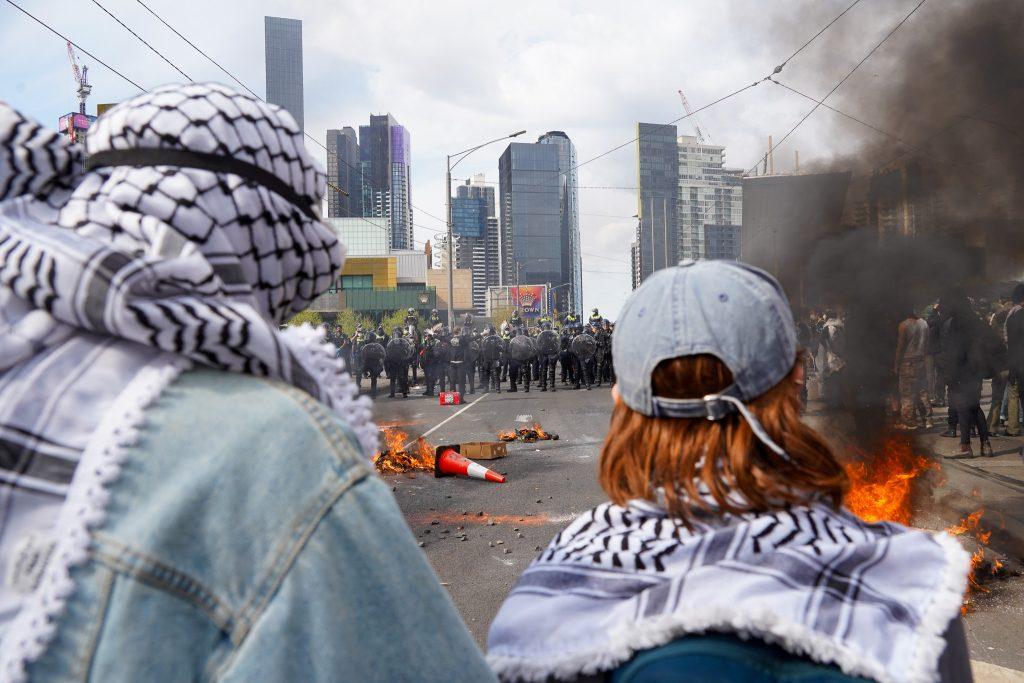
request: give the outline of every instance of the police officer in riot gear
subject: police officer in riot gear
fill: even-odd
[[[439,342],[435,336],[432,329],[428,328],[424,333],[424,337],[420,354],[421,362],[424,372],[425,389],[422,396],[434,396],[434,389],[437,378],[437,367],[436,352],[435,348]]]
[[[574,383],[575,373],[575,365],[572,360],[572,356],[570,347],[573,336],[573,331],[570,326],[566,325],[561,329],[559,358],[560,368],[560,378],[562,384]]]
[[[449,389],[459,392],[460,396],[465,396],[466,362],[466,347],[464,343],[464,339],[459,328],[456,328],[455,333],[451,336],[449,344],[449,357],[448,361]]]
[[[408,397],[409,387],[409,355],[398,356],[389,343],[386,350],[385,363],[385,370],[389,379],[390,398],[395,398],[396,384],[404,399]],[[401,327],[395,327],[392,334],[392,340],[406,339]],[[412,349],[412,342],[408,339],[408,347]]]
[[[595,356],[595,373],[594,375],[595,383],[599,388],[605,380],[610,382],[610,374],[608,370],[607,364],[610,357],[611,336],[606,321],[602,321],[601,325],[597,325],[593,333],[597,346],[597,350]]]
[[[599,312],[598,308],[594,307],[587,323],[595,328],[595,329],[602,324],[603,320]]]
[[[416,313],[414,308],[411,307],[407,309],[407,313],[403,321],[403,325],[407,326],[411,325],[418,328],[419,317]]]
[[[557,333],[553,331],[551,321],[542,317],[541,328],[537,338],[539,369],[540,391],[547,392],[549,384],[552,392],[556,391],[555,382],[555,367],[559,359],[560,339]]]
[[[431,328],[442,323],[442,321],[440,317],[437,309],[432,309],[428,320],[428,324]]]
[[[513,335],[519,333],[517,332],[524,324],[520,312],[518,308],[513,310],[513,311],[508,321],[509,324],[513,330]]]

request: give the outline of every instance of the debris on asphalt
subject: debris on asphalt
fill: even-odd
[[[535,422],[530,426],[519,427],[513,430],[503,430],[498,433],[498,439],[504,442],[512,442],[517,440],[527,443],[533,443],[544,440],[559,440],[559,435],[547,432],[543,429],[539,422]]]
[[[416,440],[415,446],[411,451],[406,449],[405,445],[408,441],[408,433],[391,426],[385,426],[380,430],[382,446],[374,458],[374,464],[379,473],[404,473],[417,470],[430,471],[434,470],[434,446],[421,437]]]
[[[436,446],[435,450],[433,471],[436,477],[457,476],[482,480],[497,483],[505,483],[506,476],[499,474],[488,468],[467,458],[461,454],[461,444]]]

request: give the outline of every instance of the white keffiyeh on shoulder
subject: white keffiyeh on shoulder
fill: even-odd
[[[938,661],[945,647],[943,636],[951,620],[958,617],[969,564],[968,554],[947,534],[934,535],[888,523],[867,524],[846,511],[818,505],[767,514],[720,518],[697,523],[692,533],[650,502],[636,501],[625,507],[605,503],[582,515],[556,537],[520,578],[490,628],[487,659],[503,680],[548,681],[613,670],[637,653],[669,642],[687,633],[722,631],[754,636],[820,662],[836,664],[848,674],[868,677],[884,683],[920,683],[937,680]]]
[[[97,167],[84,171],[82,151],[0,102],[0,572],[17,573],[0,584],[0,680],[18,680],[26,663],[43,652],[68,593],[70,565],[84,558],[89,528],[103,519],[103,488],[117,477],[118,459],[142,417],[141,410],[183,369],[195,364],[292,383],[329,406],[353,429],[368,456],[377,446],[368,399],[362,399],[318,331],[302,328],[280,331],[280,325],[330,286],[340,271],[345,251],[331,228],[318,218],[326,176],[303,146],[302,134],[289,114],[278,107],[213,83],[164,87],[121,104],[99,118],[88,133],[86,155]],[[82,497],[77,494],[85,478],[99,494]],[[94,451],[102,451],[95,467],[78,467]],[[113,408],[123,413],[110,425]],[[79,505],[71,514],[65,500]],[[43,572],[20,569],[46,566]]]

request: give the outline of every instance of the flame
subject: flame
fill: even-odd
[[[512,430],[503,430],[498,433],[498,438],[499,440],[508,442],[515,441],[518,435],[516,431]]]
[[[937,463],[914,452],[910,444],[904,440],[890,439],[883,446],[881,453],[876,457],[866,458],[862,456],[860,461],[845,465],[851,485],[845,501],[848,508],[867,522],[888,521],[909,524],[913,513],[913,482],[925,472],[941,469]]]
[[[557,434],[548,433],[542,428],[539,422],[534,422],[532,426],[528,427],[521,427],[515,430],[502,430],[497,435],[499,440],[509,442],[519,440],[528,443],[532,443],[541,440],[556,440],[559,438]]]
[[[939,464],[915,452],[909,441],[895,438],[885,441],[878,455],[858,454],[858,461],[845,465],[851,484],[845,503],[849,509],[867,522],[890,521],[910,525],[914,509],[915,481],[927,473],[942,471]],[[967,535],[973,537],[980,545],[972,555],[967,589],[961,609],[963,615],[972,609],[972,594],[988,593],[989,589],[979,582],[980,571],[986,560],[986,549],[992,532],[980,526],[985,512],[984,508],[979,508],[945,531],[954,536]],[[991,564],[991,574],[996,575],[1004,564],[995,558]],[[976,491],[971,494],[977,497]]]
[[[541,440],[551,440],[551,435],[544,431],[539,422],[535,422],[532,427],[533,431],[537,434],[537,438]]]
[[[378,452],[374,459],[374,463],[379,473],[402,473],[414,470],[432,471],[434,467],[434,446],[421,437],[417,439],[415,449],[406,450],[405,445],[408,439],[408,434],[392,426],[386,426],[381,429],[384,445],[384,449]]]

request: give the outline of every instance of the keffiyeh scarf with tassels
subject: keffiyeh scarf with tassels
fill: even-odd
[[[817,661],[839,665],[845,672],[887,683],[921,683],[938,680],[938,661],[945,647],[944,634],[951,620],[958,617],[970,558],[954,539],[887,523],[867,524],[848,512],[818,504],[772,513],[706,519],[689,531],[654,504],[636,500],[626,507],[606,503],[581,515],[552,541],[519,579],[492,624],[488,640],[488,660],[502,680],[550,681],[613,670],[638,652],[663,645],[687,633],[722,631],[751,635]]]
[[[68,591],[68,567],[84,557],[89,528],[103,518],[102,488],[118,475],[116,454],[141,414],[129,409],[113,428],[97,467],[78,467],[128,393],[139,402],[151,401],[181,370],[193,364],[277,379],[298,387],[334,409],[352,427],[368,456],[377,448],[368,399],[361,399],[318,332],[305,327],[280,331],[280,325],[332,285],[345,254],[332,229],[318,218],[326,177],[304,148],[301,132],[285,110],[216,84],[163,87],[117,106],[96,121],[85,142],[90,169],[84,172],[82,151],[0,102],[0,640],[0,680],[19,679],[26,663],[43,652]]]

